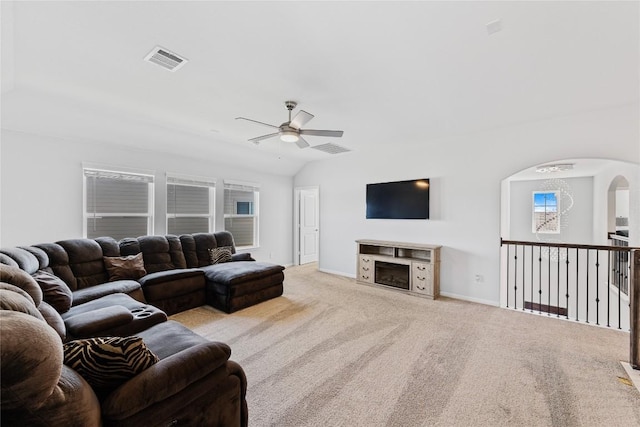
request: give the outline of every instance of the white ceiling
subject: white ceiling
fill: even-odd
[[[352,150],[347,156],[386,145],[417,144],[444,137],[587,111],[639,103],[639,2],[296,2],[132,1],[2,2],[2,127],[97,143],[114,142],[147,149],[234,161],[265,172],[293,175],[307,162],[333,156],[270,138],[257,147],[246,140],[270,132],[269,128],[235,119],[238,115],[278,125],[287,119],[284,100],[297,100],[300,108],[316,115],[307,128],[345,130],[343,139],[307,137],[312,146],[331,141]],[[190,61],[175,74],[142,60],[156,44],[184,56]],[[486,24],[501,19],[502,31],[489,36]]]

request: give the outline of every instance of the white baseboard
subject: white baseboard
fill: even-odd
[[[440,295],[443,296],[451,298],[458,299],[471,302],[498,307],[500,306],[498,302],[488,300],[461,295],[447,292],[440,292]]]
[[[499,302],[492,301],[478,298],[470,297],[452,293],[445,292],[441,292],[440,295],[451,298],[492,306],[499,307]],[[330,270],[326,269],[318,268],[318,271],[339,276],[348,277],[353,279],[357,278],[355,274],[349,274],[339,271]]]
[[[330,270],[326,269],[318,268],[318,271],[326,273],[340,276],[347,277],[355,279],[357,275],[353,274],[349,274],[339,271]]]

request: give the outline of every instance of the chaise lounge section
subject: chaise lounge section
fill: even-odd
[[[95,339],[64,341],[64,323],[60,320],[54,327],[56,311],[51,312],[35,279],[23,270],[2,264],[0,268],[0,319],[2,388],[0,394],[2,401],[2,424],[8,426],[52,426],[73,425],[87,427],[112,426],[163,426],[174,425],[197,426],[247,426],[246,377],[241,367],[229,359],[231,351],[227,344],[206,340],[175,321],[164,321],[137,333],[133,341],[141,339],[144,344],[143,353],[149,360],[145,366],[132,372],[141,352],[133,353],[124,360],[129,347],[119,347],[123,353],[97,343]],[[67,345],[82,347],[82,363],[69,366]],[[109,353],[109,360],[115,359],[119,363],[96,364],[105,348]],[[86,372],[96,373],[110,385],[95,384],[95,377]],[[131,342],[124,338],[104,338],[114,341]],[[62,324],[63,331],[56,330]]]
[[[135,426],[140,425],[247,426],[246,379],[242,367],[229,359],[232,350],[226,344],[207,340],[176,322],[168,320],[167,315],[207,304],[229,313],[283,294],[284,266],[254,261],[248,253],[236,253],[232,235],[226,232],[174,236],[145,236],[117,241],[109,237],[94,239],[73,239],[22,247],[0,249],[0,330],[2,338],[2,425],[32,425]],[[130,339],[143,345],[158,360],[110,390],[98,389],[60,359],[68,344]],[[215,251],[228,252],[228,261],[211,265]],[[26,335],[34,339],[20,339]]]

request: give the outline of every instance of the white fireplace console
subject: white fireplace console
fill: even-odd
[[[357,240],[357,254],[358,258],[357,273],[357,281],[361,283],[382,285],[404,290],[413,293],[435,299],[439,296],[440,276],[440,246],[414,243],[408,243],[373,240]]]

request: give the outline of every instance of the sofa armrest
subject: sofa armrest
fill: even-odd
[[[68,332],[75,337],[86,337],[93,336],[99,332],[115,328],[133,322],[133,316],[130,310],[120,305],[116,305],[98,309],[66,318],[64,322]]]
[[[255,259],[251,257],[251,254],[249,253],[237,253],[232,255],[232,261],[255,261]]]
[[[161,271],[148,274],[138,280],[143,287],[147,287],[174,281],[177,281],[194,277],[203,276],[202,270],[193,268],[191,269],[177,269]]]
[[[225,364],[230,357],[231,351],[228,345],[218,342],[208,342],[194,346],[165,358],[128,381],[111,393],[102,403],[102,412],[105,417],[113,419],[121,419],[129,417],[152,405],[179,393],[191,384],[204,377]]]

